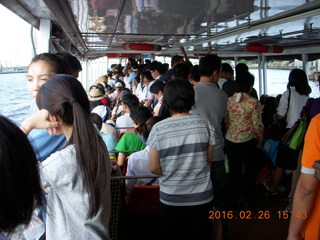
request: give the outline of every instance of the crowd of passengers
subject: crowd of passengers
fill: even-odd
[[[254,77],[244,63],[238,63],[234,70],[230,64],[222,62],[218,55],[208,54],[201,58],[197,66],[178,55],[172,57],[171,66],[157,61],[139,62],[130,58],[125,66],[114,64],[106,75],[100,76],[86,92],[77,78],[82,69],[79,60],[67,53],[44,53],[33,57],[28,69],[28,89],[33,100],[29,112],[29,117],[18,127],[5,117],[0,116],[0,128],[2,139],[0,143],[1,163],[0,239],[110,239],[109,225],[111,208],[110,177],[114,173],[129,176],[151,176],[147,178],[130,178],[125,180],[126,195],[130,195],[136,185],[160,185],[160,209],[161,231],[165,239],[212,239],[212,221],[208,217],[211,210],[227,211],[240,209],[255,210],[259,208],[255,201],[255,195],[258,172],[268,166],[274,169],[273,179],[265,184],[267,197],[278,196],[286,170],[292,171],[291,191],[288,195],[288,210],[309,210],[308,219],[292,218],[288,239],[312,239],[319,234],[320,199],[319,182],[313,178],[314,170],[311,165],[319,155],[319,135],[306,137],[308,154],[302,154],[302,149],[293,150],[284,144],[280,144],[276,161],[272,162],[261,151],[263,144],[268,137],[268,131],[274,120],[286,118],[288,131],[298,119],[311,91],[305,72],[299,69],[291,70],[286,92],[276,97],[262,95],[259,101],[257,92],[254,88]],[[310,119],[314,117],[310,127],[316,129],[319,125],[320,99],[315,99],[312,105]],[[227,229],[227,221],[222,220],[224,234]]]

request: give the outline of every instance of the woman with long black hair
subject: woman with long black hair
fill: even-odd
[[[48,129],[49,134],[64,134],[68,142],[66,147],[54,153],[40,164],[40,170],[42,187],[47,190],[46,239],[109,239],[108,227],[110,211],[110,182],[111,166],[107,149],[101,137],[90,120],[90,105],[87,95],[80,82],[75,78],[69,75],[57,74],[44,83],[39,90],[36,100],[40,111],[26,119],[21,125],[21,129],[27,134],[34,128]]]

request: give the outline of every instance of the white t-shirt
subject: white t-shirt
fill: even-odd
[[[127,172],[126,176],[157,176],[153,174],[152,174],[149,169],[149,156],[148,156],[150,147],[149,149],[148,145],[145,149],[134,153],[129,157],[128,162],[127,168]],[[152,178],[139,178],[137,179],[126,179],[126,194],[130,194],[132,190],[135,185],[145,185],[152,181]],[[158,179],[151,185],[159,185],[159,183]]]
[[[132,121],[131,116],[130,118],[130,113],[125,113],[125,114],[117,118],[116,123],[116,127],[117,131],[119,134],[128,130],[134,127]],[[121,129],[118,129],[119,128]]]
[[[151,99],[152,101],[154,98],[154,97],[152,93],[150,92],[150,88],[153,84],[156,81],[151,81],[147,86],[146,84],[142,92],[141,98],[143,101]]]

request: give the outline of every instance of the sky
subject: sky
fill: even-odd
[[[3,66],[27,66],[31,60],[32,56],[32,47],[31,43],[30,34],[31,25],[26,22],[6,8],[0,4],[0,28],[1,32],[0,45],[0,63]]]

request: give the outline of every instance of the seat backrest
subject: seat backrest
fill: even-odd
[[[159,213],[159,200],[160,196],[159,189],[160,189],[159,185],[136,185],[133,189],[130,196],[127,197],[127,205],[129,209],[133,214],[137,216],[141,216],[157,214]]]

